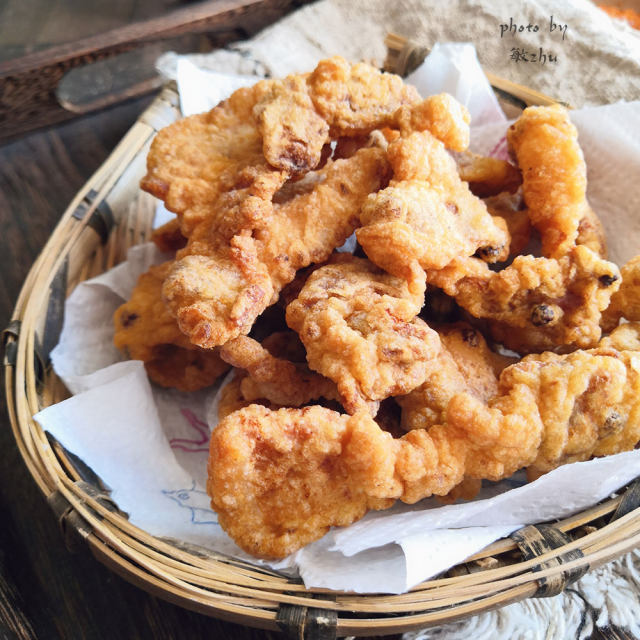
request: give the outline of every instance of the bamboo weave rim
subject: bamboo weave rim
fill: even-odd
[[[55,508],[70,547],[84,541],[97,559],[134,584],[159,597],[204,614],[242,624],[277,631],[283,608],[335,611],[335,624],[322,637],[392,634],[448,622],[536,595],[543,580],[559,580],[561,587],[567,586],[570,573],[599,566],[640,545],[640,509],[636,508],[615,520],[607,522],[620,505],[622,494],[555,524],[555,528],[575,537],[556,549],[545,547],[538,556],[525,562],[512,539],[498,540],[439,578],[428,580],[401,595],[362,595],[318,589],[306,589],[300,581],[287,578],[273,571],[198,548],[157,538],[138,528],[87,489],[76,466],[59,444],[50,441],[32,416],[41,409],[67,397],[68,392],[49,367],[40,381],[36,359],[42,322],[47,310],[53,280],[66,263],[69,273],[66,295],[80,282],[105,271],[124,259],[130,246],[149,239],[155,200],[141,192],[116,215],[116,224],[103,245],[89,222],[100,203],[118,191],[135,162],[142,163],[155,132],[178,117],[178,99],[174,88],[167,86],[70,204],[25,281],[12,318],[13,331],[6,334],[5,384],[10,420],[20,453],[38,486],[53,505],[64,505],[64,509]],[[578,549],[584,556],[567,562],[567,553]],[[83,203],[88,203],[80,220],[75,216]],[[301,629],[296,637],[307,637]]]

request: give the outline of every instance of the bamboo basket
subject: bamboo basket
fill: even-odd
[[[42,430],[31,416],[69,395],[48,364],[48,353],[58,340],[64,299],[79,282],[105,271],[125,258],[127,248],[149,238],[154,209],[154,199],[138,191],[138,183],[145,170],[146,153],[155,132],[179,117],[176,87],[168,85],[70,204],[30,272],[21,291],[11,323],[5,333],[5,383],[11,424],[24,461],[55,514],[70,551],[86,544],[96,558],[119,575],[160,598],[207,615],[250,626],[281,631],[292,638],[329,639],[335,637],[391,634],[449,622],[526,598],[556,595],[588,571],[640,545],[640,479],[614,497],[562,521],[529,526],[496,542],[436,579],[428,580],[401,595],[362,595],[318,589],[306,589],[300,580],[288,578],[273,571],[174,540],[160,539],[130,524],[104,490],[98,478],[87,467]],[[517,100],[530,100],[531,92],[524,96],[515,85],[510,88]]]

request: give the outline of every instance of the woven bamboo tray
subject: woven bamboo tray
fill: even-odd
[[[23,460],[52,507],[70,550],[86,544],[96,558],[124,578],[156,596],[207,615],[263,629],[281,630],[290,637],[324,639],[346,636],[383,635],[440,624],[528,598],[556,595],[586,572],[640,545],[640,480],[619,495],[570,518],[557,522],[527,527],[495,543],[437,579],[428,580],[402,595],[362,595],[305,588],[301,581],[191,545],[154,537],[129,523],[108,496],[96,476],[43,431],[31,417],[41,409],[67,397],[68,393],[51,369],[47,358],[59,335],[64,299],[79,282],[105,271],[124,259],[128,246],[148,240],[154,209],[154,199],[139,192],[138,183],[145,171],[145,156],[154,133],[180,116],[176,91],[169,85],[142,116],[71,203],[26,279],[5,337],[5,381],[11,425]]]

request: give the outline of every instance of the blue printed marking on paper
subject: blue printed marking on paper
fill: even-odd
[[[194,524],[218,524],[215,512],[209,507],[210,503],[209,497],[205,491],[195,489],[196,484],[194,479],[191,488],[186,489],[168,490],[161,490],[165,496],[178,503],[180,507],[191,510],[191,522]]]

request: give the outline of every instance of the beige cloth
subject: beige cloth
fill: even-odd
[[[237,48],[258,61],[273,75],[312,68],[321,57],[338,53],[352,59],[375,59],[379,64],[385,57],[384,37],[390,30],[429,46],[439,41],[470,41],[475,44],[480,62],[485,69],[512,81],[529,86],[578,107],[640,98],[640,33],[620,20],[613,20],[588,0],[570,0],[560,3],[553,0],[416,0],[325,0],[304,7]],[[558,63],[516,62],[511,58],[513,48],[556,55]],[[510,25],[510,20],[526,29],[514,35],[510,29],[501,37],[501,24]],[[555,24],[568,25],[563,39],[559,29],[549,30],[552,18]],[[537,34],[526,30],[528,23],[539,27]]]
[[[587,0],[570,0],[560,3],[553,0],[397,0],[322,0],[296,11],[254,37],[227,50],[196,57],[200,63],[223,72],[253,73],[277,76],[313,68],[318,60],[338,53],[352,60],[363,59],[381,64],[386,54],[384,39],[388,32],[395,32],[430,47],[438,41],[474,42],[483,68],[512,81],[529,86],[577,107],[640,98],[640,33],[620,20],[613,20]],[[513,48],[557,56],[557,63],[517,62],[511,59]],[[510,25],[510,18],[518,25],[538,25],[539,32],[505,33],[501,39],[501,24]],[[165,75],[173,76],[174,57],[166,56],[159,61]],[[567,25],[564,40],[559,30],[550,31],[551,15],[555,24]]]

